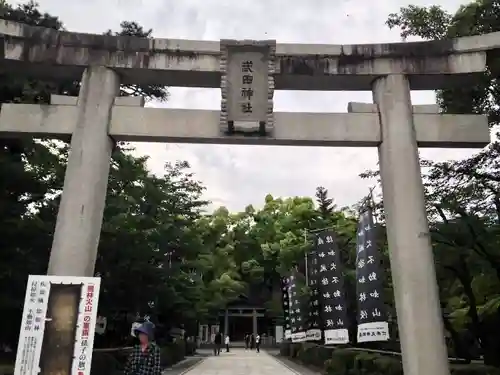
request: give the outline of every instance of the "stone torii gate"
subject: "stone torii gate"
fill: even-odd
[[[486,57],[489,51],[500,48],[500,33],[441,41],[383,44],[341,45],[277,44],[273,41],[222,41],[218,42],[120,37],[60,32],[0,20],[1,46],[0,73],[43,78],[82,80],[79,98],[53,96],[51,105],[2,104],[0,115],[0,132],[2,136],[46,136],[71,138],[71,147],[49,264],[48,273],[55,275],[93,276],[106,193],[112,147],[116,141],[127,141],[324,146],[378,147],[392,272],[405,375],[444,375],[449,373],[434,265],[430,241],[418,155],[418,147],[482,147],[490,141],[486,117],[479,115],[458,115],[440,114],[434,106],[411,106],[410,90],[432,90],[466,85],[486,68]],[[117,98],[120,84],[161,84],[169,86],[220,88],[222,96],[221,111],[144,108],[139,98]],[[375,104],[351,103],[348,113],[273,113],[273,94],[275,90],[372,90]]]

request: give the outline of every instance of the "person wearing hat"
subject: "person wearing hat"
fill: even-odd
[[[154,336],[154,324],[150,322],[146,322],[134,330],[134,334],[139,340],[139,344],[134,347],[131,354],[130,354],[124,371],[124,375],[161,375],[160,356],[160,348],[153,342]]]

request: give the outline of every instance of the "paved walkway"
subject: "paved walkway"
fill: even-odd
[[[253,351],[242,349],[233,349],[230,353],[222,352],[220,356],[212,356],[207,358],[190,370],[183,375],[298,375],[280,363],[270,355],[262,351],[259,354]]]

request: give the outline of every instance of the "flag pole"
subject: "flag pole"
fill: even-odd
[[[309,252],[305,251],[305,279],[307,287],[309,285],[308,280],[308,253]],[[307,244],[307,229],[305,229],[304,232],[304,244]]]
[[[378,224],[377,223],[376,217],[373,215],[373,211],[375,208],[375,204],[373,196],[373,191],[375,188],[376,187],[371,187],[370,190],[369,194],[370,200],[372,211],[372,215],[374,223],[374,224]]]

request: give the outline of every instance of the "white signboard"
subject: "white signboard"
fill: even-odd
[[[30,275],[28,281],[21,326],[14,375],[37,375],[41,372],[40,363],[42,352],[43,340],[46,324],[50,324],[51,319],[47,315],[48,306],[52,284],[75,285],[81,285],[81,296],[77,321],[72,374],[77,375],[90,375],[90,370],[96,321],[100,284],[100,278],[62,276]]]
[[[380,321],[382,322],[372,322],[360,324],[358,325],[357,336],[357,341],[360,342],[386,341],[390,339],[389,333],[389,329],[388,322]]]
[[[307,341],[306,332],[302,331],[300,332],[292,333],[291,336],[292,342],[296,343],[297,342],[302,342]]]
[[[278,325],[276,326],[275,327],[275,335],[276,343],[280,343],[283,341],[284,337],[284,333],[283,326]]]
[[[308,341],[316,341],[321,340],[322,336],[322,331],[319,329],[310,329],[306,331],[306,336]]]
[[[347,329],[334,329],[330,330],[325,330],[324,333],[324,341],[325,345],[330,345],[345,344],[349,343],[349,334]]]

